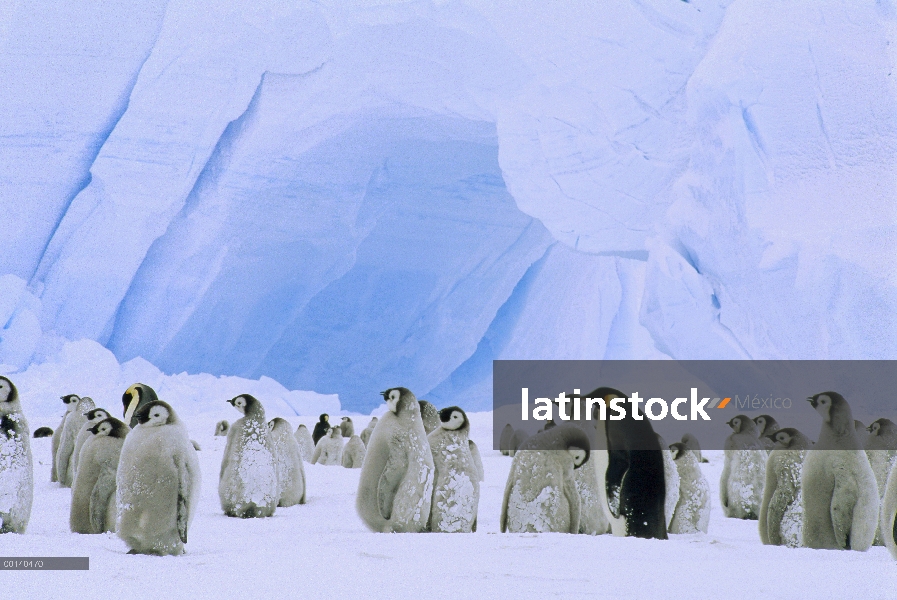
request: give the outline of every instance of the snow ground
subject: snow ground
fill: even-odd
[[[212,436],[216,419],[225,418],[232,422],[237,413],[224,407],[220,412],[185,418],[193,438],[201,444],[202,499],[190,532],[186,554],[178,557],[127,556],[127,548],[115,535],[79,535],[68,532],[69,491],[49,482],[50,438],[33,440],[36,487],[32,517],[26,535],[0,535],[0,556],[90,556],[90,571],[29,572],[8,570],[2,574],[4,598],[94,598],[125,597],[130,599],[238,597],[255,598],[535,598],[763,598],[893,598],[897,583],[897,567],[882,546],[865,553],[765,547],[760,544],[756,523],[724,518],[716,503],[723,452],[705,452],[711,462],[704,465],[714,503],[708,535],[675,535],[668,541],[561,534],[502,534],[498,532],[500,505],[511,460],[486,445],[491,435],[491,413],[471,413],[472,437],[480,446],[487,478],[481,492],[478,532],[471,534],[375,534],[366,530],[353,507],[359,470],[306,464],[309,504],[278,510],[273,518],[241,520],[223,516],[218,502],[217,479],[225,438]],[[317,417],[292,417],[291,423],[312,426]],[[369,417],[355,417],[356,430],[366,427]],[[31,421],[31,429],[56,422]]]

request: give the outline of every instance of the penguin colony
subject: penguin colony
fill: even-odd
[[[246,393],[226,401],[243,415],[234,423],[218,422],[214,435],[227,437],[219,478],[219,497],[224,515],[243,518],[272,516],[276,508],[305,504],[307,493],[303,461],[360,469],[356,507],[363,522],[374,532],[475,532],[484,467],[465,412],[459,406],[439,410],[400,386],[382,392],[388,411],[357,435],[348,416],[333,428],[322,414],[312,435],[303,424],[294,432],[282,417],[266,422],[262,402]],[[882,417],[866,428],[853,419],[847,399],[831,390],[807,398],[822,420],[816,443],[800,431],[779,425],[770,415],[732,417],[720,485],[721,505],[727,517],[758,520],[759,538],[766,545],[866,551],[873,543],[884,545],[897,560],[897,425]],[[554,425],[531,437],[506,425],[500,436],[500,452],[513,458],[501,508],[501,532],[562,532],[666,539],[668,534],[707,533],[711,498],[698,440],[689,434],[669,446],[654,432],[648,419],[619,421],[593,420],[589,426]],[[87,397],[71,394],[60,397],[66,410],[58,427],[35,430],[35,437],[52,437],[51,479],[71,489],[70,531],[85,534],[115,532],[134,554],[178,555],[184,552],[202,484],[196,450],[173,407],[160,399],[151,387],[137,383],[122,395],[122,421]],[[0,375],[0,533],[24,533],[30,517],[33,486],[29,429],[13,381]],[[625,398],[613,388],[600,388],[582,397]]]

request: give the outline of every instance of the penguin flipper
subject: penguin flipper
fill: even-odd
[[[176,514],[176,519],[179,537],[181,541],[185,544],[187,543],[187,533],[191,506],[190,504],[193,493],[192,484],[193,480],[190,472],[190,468],[184,457],[180,456],[176,460],[179,481]]]
[[[408,467],[407,456],[401,447],[397,444],[391,444],[389,456],[378,483],[378,501],[381,517],[388,520],[391,518],[394,500],[399,484],[404,477]]]
[[[575,485],[575,481],[571,478],[569,481],[565,481],[563,488],[564,494],[568,503],[570,515],[570,526],[569,533],[578,534],[580,529],[581,509],[581,500],[580,495]]]
[[[852,474],[845,471],[836,474],[830,509],[835,539],[840,548],[850,549],[850,535],[852,526],[854,509],[858,501],[859,496],[857,483]]]
[[[89,513],[91,529],[96,533],[100,533],[114,529],[114,524],[106,523],[106,518],[108,511],[110,499],[116,490],[116,472],[110,468],[105,468],[98,478],[96,483],[93,488],[89,502]]]

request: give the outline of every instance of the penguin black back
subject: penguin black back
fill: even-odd
[[[136,412],[148,404],[158,400],[156,392],[150,387],[141,383],[135,383],[125,391],[122,397],[124,419],[131,428],[135,427],[138,423],[136,416]]]

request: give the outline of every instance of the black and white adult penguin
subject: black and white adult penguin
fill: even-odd
[[[129,554],[177,555],[183,553],[188,537],[188,532],[200,495],[201,478],[198,457],[185,427],[170,406],[161,400],[142,405],[136,412],[137,424],[127,435],[121,450],[116,479],[119,517],[117,534],[130,548]]]
[[[278,501],[278,486],[275,459],[270,447],[265,411],[260,401],[248,394],[242,394],[227,401],[244,415],[230,426],[221,465],[219,484],[219,497],[222,509],[227,516],[243,518],[268,517],[274,514]]]
[[[771,415],[761,415],[753,419],[753,420],[757,427],[758,433],[758,438],[766,450],[772,449],[775,443],[770,436],[771,434],[780,429],[780,427],[776,420]]]
[[[72,501],[70,509],[70,529],[73,533],[96,534],[115,530],[117,514],[116,493],[116,477],[122,447],[129,428],[120,420],[107,416],[106,418],[95,422],[88,429],[89,438],[82,445],[72,490]]]
[[[701,470],[699,460],[691,449],[683,442],[676,442],[668,447],[679,475],[678,500],[668,529],[669,533],[682,534],[707,533],[710,515],[710,496],[709,485]]]
[[[802,543],[804,547],[819,549],[843,549],[865,551],[872,545],[878,523],[880,500],[874,474],[856,432],[849,404],[839,393],[828,391],[807,398],[823,420],[818,439],[813,449],[807,452],[802,471],[802,498],[803,502]]]
[[[317,445],[320,439],[328,433],[331,427],[329,423],[329,414],[321,414],[318,421],[315,425],[312,435],[313,444]]]
[[[92,399],[88,397],[84,397],[79,400],[75,409],[66,419],[64,428],[59,440],[59,447],[56,454],[56,466],[59,483],[64,487],[70,488],[73,482],[74,470],[74,463],[73,459],[75,444],[78,435],[87,419],[87,413],[94,409],[95,405]]]
[[[889,475],[897,463],[897,425],[888,419],[882,418],[871,423],[867,430],[869,434],[865,443],[865,449],[877,483],[880,497],[883,501]],[[876,534],[873,545],[885,545],[880,529]]]
[[[510,456],[511,452],[511,444],[514,433],[513,427],[508,422],[502,430],[500,435],[499,448],[502,455],[506,456]]]
[[[132,429],[137,426],[136,411],[152,402],[158,401],[158,397],[155,391],[150,387],[141,383],[135,383],[126,390],[122,396],[123,410],[123,421]]]
[[[440,427],[439,411],[433,404],[425,400],[419,400],[420,411],[425,430],[428,436],[433,431]]]
[[[628,409],[623,420],[595,420],[597,435],[606,441],[606,450],[597,449],[595,466],[598,470],[599,483],[603,481],[606,495],[605,501],[612,530],[615,536],[668,539],[664,508],[666,499],[666,485],[664,471],[664,459],[658,438],[648,418],[636,419]],[[609,410],[612,400],[626,397],[621,391],[602,386],[584,397],[604,400]]]
[[[301,453],[299,445],[294,436],[291,425],[285,419],[278,417],[268,422],[270,447],[275,460],[277,480],[278,507],[287,507],[306,503],[306,481]]]
[[[370,437],[378,421],[378,417],[373,417],[365,429],[361,432],[360,437],[363,443],[367,446],[369,442]]]
[[[0,533],[25,533],[30,517],[33,497],[33,466],[30,445],[30,433],[27,421],[23,415],[17,389],[10,379],[0,375]]]
[[[360,475],[356,503],[358,513],[364,523],[374,532],[424,532],[428,526],[432,499],[434,463],[416,397],[408,388],[398,387],[383,391],[388,410],[379,420],[370,438]]]
[[[74,480],[77,476],[77,470],[79,462],[80,453],[84,443],[93,435],[90,430],[93,426],[111,416],[108,411],[102,408],[96,408],[88,411],[85,415],[86,421],[77,434],[71,461],[73,482],[74,486]]]
[[[760,509],[758,528],[761,542],[767,545],[781,545],[789,547],[799,547],[801,540],[801,478],[802,466],[807,450],[811,448],[812,442],[803,434],[795,428],[781,428],[767,436],[774,444],[767,461],[763,500]]]
[[[480,472],[470,451],[469,436],[470,424],[465,412],[460,407],[454,406],[439,411],[440,427],[429,434],[428,439],[432,454],[435,470],[429,526],[431,531],[451,533],[476,531],[477,517],[480,493],[479,483]]]
[[[513,459],[504,493],[500,519],[500,532],[553,532],[580,533],[581,499],[575,483],[574,470],[583,467],[589,460],[591,445],[587,436],[579,427],[564,425],[540,432],[528,439],[518,450]]]
[[[726,440],[724,447],[724,465],[720,480],[720,502],[726,517],[752,520],[758,520],[763,496],[763,490],[766,476],[765,471],[768,454],[757,435],[758,427],[752,419],[744,415],[737,415],[727,422],[733,431]]]
[[[294,436],[299,446],[301,455],[304,462],[311,462],[314,454],[315,446],[312,436],[308,429],[304,424],[300,424],[295,431]]]
[[[69,394],[60,397],[65,407],[65,411],[59,425],[53,433],[52,437],[51,456],[51,482],[58,482],[58,477],[56,467],[56,456],[58,451],[60,440],[65,424],[67,418],[74,412],[77,407],[80,397],[74,394]]]
[[[343,438],[351,438],[354,434],[354,425],[350,417],[342,417],[339,427]]]

